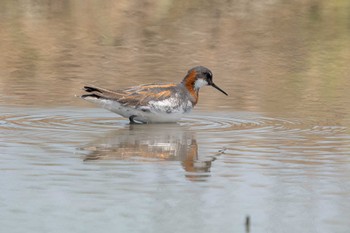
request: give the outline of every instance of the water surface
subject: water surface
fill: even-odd
[[[347,1],[208,1],[117,1],[18,1],[0,0],[0,166],[2,190],[0,194],[0,232],[248,232],[244,224],[246,216],[251,216],[250,232],[349,232],[350,204],[350,91],[350,29],[349,25],[350,5]],[[228,97],[210,87],[201,88],[199,103],[195,110],[176,124],[129,125],[127,120],[75,97],[85,83],[112,88],[119,88],[150,82],[179,82],[190,67],[203,64],[212,70],[215,83],[229,93]]]

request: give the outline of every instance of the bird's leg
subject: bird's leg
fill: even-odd
[[[134,121],[134,119],[136,116],[137,115],[133,115],[129,117],[130,123],[131,124],[138,124],[138,123]]]

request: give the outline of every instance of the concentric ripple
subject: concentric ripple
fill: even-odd
[[[21,109],[14,108],[10,109],[2,109],[0,117],[0,128],[4,129],[25,130],[38,130],[43,131],[48,130],[53,131],[78,131],[82,132],[91,131],[101,131],[122,128],[129,124],[128,120],[112,113],[107,112],[102,109],[72,109],[68,108],[48,109],[44,110],[40,109]],[[204,131],[205,132],[221,132],[228,133],[232,131],[243,130],[255,130],[270,129],[282,131],[329,132],[337,132],[346,131],[345,127],[338,126],[320,122],[303,122],[299,120],[281,119],[264,117],[256,114],[246,113],[218,113],[214,115],[213,113],[202,113],[198,114],[189,115],[181,120],[178,124],[196,132]]]
[[[260,116],[260,115],[244,113],[222,113],[214,115],[207,113],[206,114],[196,115],[186,118],[180,123],[189,127],[194,130],[215,131],[225,131],[246,130],[266,128],[285,128],[283,129],[296,128],[301,123],[297,121],[292,121],[284,119],[270,118]]]
[[[334,123],[324,122],[316,122],[309,120],[292,119],[275,118],[265,117],[260,115],[247,113],[222,113],[214,115],[208,113],[206,114],[196,115],[185,118],[179,123],[182,125],[189,127],[189,128],[197,131],[216,132],[227,133],[232,131],[251,130],[259,131],[260,130],[269,130],[291,132],[303,132],[308,133],[322,132],[326,133],[335,132],[333,133],[345,132],[347,128]]]
[[[81,109],[77,110],[71,109],[49,109],[45,111],[33,109],[10,109],[0,116],[0,127],[4,129],[27,130],[33,130],[70,131],[90,131],[115,129],[123,127],[128,124],[128,120],[117,115],[102,110],[90,109]],[[281,127],[288,124],[296,124],[283,120],[263,118],[258,116],[238,115],[226,117],[224,113],[220,116],[207,114],[196,115],[190,115],[182,120],[177,124],[187,127],[192,130],[197,131],[225,131],[255,129],[265,127]]]
[[[0,127],[4,129],[25,130],[37,130],[44,131],[42,130],[59,131],[94,131],[97,129],[95,128],[102,129],[118,128],[128,122],[121,119],[122,118],[114,117],[102,118],[95,112],[91,110],[78,110],[78,111],[71,109],[50,109],[44,112],[42,110],[28,109],[22,109],[22,111],[15,109],[11,109],[0,115]]]

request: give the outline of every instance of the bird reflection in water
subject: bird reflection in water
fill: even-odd
[[[216,156],[201,158],[199,160],[198,151],[198,146],[194,132],[177,124],[134,124],[108,134],[88,144],[81,149],[88,152],[83,161],[102,160],[131,160],[133,159],[149,161],[155,160],[172,161],[180,161],[183,168],[186,172],[186,177],[190,179],[205,177],[209,176],[210,168]]]

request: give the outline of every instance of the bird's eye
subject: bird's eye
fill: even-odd
[[[206,72],[205,75],[206,78],[210,80],[212,79],[212,74],[208,72]]]

